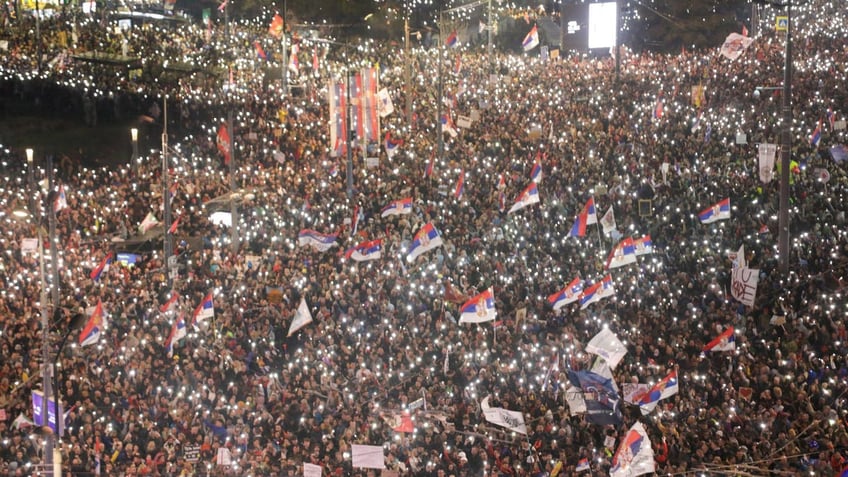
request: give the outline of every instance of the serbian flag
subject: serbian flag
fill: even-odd
[[[360,207],[358,205],[354,207],[353,216],[351,222],[351,235],[355,235],[358,231],[358,228],[360,223],[364,217]]]
[[[508,213],[512,213],[522,209],[530,205],[535,204],[540,202],[540,199],[536,182],[531,182],[519,196],[513,206],[509,209]]]
[[[428,178],[432,176],[434,170],[435,160],[435,150],[434,150],[428,163],[425,169],[424,176],[424,178]]]
[[[590,469],[590,463],[588,458],[581,458],[578,462],[578,463],[575,470],[579,472],[585,471]]]
[[[178,216],[173,222],[169,228],[168,231],[169,234],[175,234],[177,230],[181,217],[182,216]]]
[[[497,316],[492,289],[490,288],[471,298],[461,307],[460,312],[461,313],[459,323],[477,323],[493,321]]]
[[[266,53],[258,40],[254,42],[254,47],[258,58],[263,60],[267,60],[268,58]]]
[[[324,252],[337,245],[336,242],[337,234],[323,234],[313,230],[308,229],[304,229],[299,232],[298,239],[299,246],[310,246],[319,251]]]
[[[464,176],[465,178],[464,170],[460,170],[455,189],[454,195],[457,200],[461,200],[462,196],[464,192]]]
[[[542,178],[542,166],[541,161],[537,160],[534,164],[531,170],[530,176],[531,180],[535,183],[540,183]]]
[[[812,133],[809,139],[810,145],[815,147],[819,145],[821,139],[822,131],[822,122],[820,118],[816,127]]]
[[[427,223],[417,232],[413,239],[412,243],[408,249],[407,260],[411,262],[420,255],[426,252],[441,246],[443,242],[437,229],[431,223]]]
[[[586,308],[591,304],[607,297],[614,295],[615,291],[611,276],[608,274],[600,281],[586,289],[580,294],[579,301],[582,309]]]
[[[79,337],[78,342],[80,346],[85,346],[93,344],[97,342],[106,325],[106,321],[103,310],[102,302],[99,299],[97,304],[94,308],[88,320]]]
[[[381,213],[381,217],[385,217],[393,215],[397,215],[408,214],[412,212],[413,208],[413,200],[410,196],[402,199],[396,200],[392,202],[383,208]]]
[[[633,243],[635,247],[635,252],[636,256],[654,253],[653,252],[651,235],[646,235],[638,239],[634,239]]]
[[[399,149],[399,148],[403,143],[403,141],[399,139],[392,139],[390,133],[386,132],[384,139],[384,146],[389,160],[393,160],[392,159]]]
[[[636,400],[643,415],[649,414],[656,406],[659,401],[674,395],[679,392],[677,371],[672,370],[668,375],[654,385],[645,393]]]
[[[454,29],[449,35],[445,41],[445,46],[450,48],[454,48],[458,46],[458,40],[457,33]]]
[[[643,426],[640,422],[636,422],[625,435],[612,459],[612,465],[609,471],[611,477],[633,477],[644,474],[649,474],[655,472],[655,463],[653,449],[648,435]]]
[[[213,293],[209,292],[195,309],[192,315],[192,326],[196,325],[200,322],[212,317],[213,319],[214,315]]]
[[[590,197],[577,217],[571,229],[570,236],[575,237],[581,237],[585,236],[587,226],[593,224],[597,223],[597,216],[593,197]]]
[[[549,296],[547,300],[552,306],[555,311],[567,304],[572,303],[578,300],[581,294],[583,285],[583,281],[579,278],[576,278],[564,288],[558,292]]]
[[[539,45],[539,36],[537,28],[535,24],[525,37],[522,43],[522,47],[525,52],[529,51]]]
[[[700,212],[699,219],[703,224],[707,224],[731,218],[730,200],[731,199],[727,198]]]
[[[347,250],[345,254],[345,258],[353,260],[357,262],[376,260],[381,258],[382,243],[382,239],[378,239],[376,240],[362,242]]]
[[[734,351],[736,347],[734,330],[733,326],[729,327],[714,339],[705,345],[702,351],[706,352],[711,351],[711,352],[718,351]]]
[[[273,18],[271,23],[269,27],[269,34],[276,38],[280,38],[283,33],[284,21],[282,17],[277,13],[276,13]]]
[[[628,237],[624,239],[613,249],[608,257],[605,269],[616,268],[630,264],[636,263],[636,248],[631,237]]]
[[[182,314],[178,315],[173,324],[169,335],[166,341],[165,346],[169,358],[173,356],[173,347],[176,342],[184,338],[187,335],[185,322]]]
[[[218,129],[217,136],[217,147],[219,151],[224,156],[224,160],[225,164],[229,164],[231,157],[231,139],[226,124],[221,124]]]
[[[97,282],[100,278],[103,272],[108,270],[110,264],[113,258],[113,255],[110,251],[101,261],[90,273],[90,279]]]
[[[178,292],[172,291],[171,297],[162,305],[160,307],[160,312],[164,313],[168,313],[170,311],[174,310],[178,304],[179,296]]]

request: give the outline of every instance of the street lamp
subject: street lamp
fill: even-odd
[[[138,128],[131,128],[130,132],[132,143],[132,156],[131,160],[133,173],[134,172],[136,176],[138,172]]]

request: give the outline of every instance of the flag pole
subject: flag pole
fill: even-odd
[[[594,196],[592,196],[592,200],[595,208],[596,224],[599,243],[599,248],[603,248],[603,245],[601,235],[601,227],[600,220],[598,217],[598,207],[594,200]]]

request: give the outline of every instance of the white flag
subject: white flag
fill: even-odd
[[[291,324],[287,336],[291,336],[300,329],[313,321],[313,318],[304,297],[302,298]]]
[[[385,460],[382,446],[361,445],[351,444],[352,452],[352,466],[355,468],[368,468],[385,469]]]
[[[380,117],[383,118],[393,113],[394,109],[393,103],[390,95],[387,89],[383,88],[377,92],[377,111]]]
[[[602,217],[600,221],[604,234],[608,234],[613,231],[616,227],[616,223],[614,215],[614,210],[613,206],[610,206],[606,213]]]
[[[159,223],[155,216],[154,216],[152,212],[148,212],[147,216],[143,220],[139,226],[139,231],[142,235],[152,228]]]
[[[731,60],[734,60],[740,57],[744,51],[749,46],[754,42],[754,38],[745,37],[738,33],[730,33],[723,44],[720,49],[720,54]]]
[[[605,359],[611,368],[615,367],[627,353],[626,347],[609,328],[603,328],[600,332],[595,335],[586,346],[587,353],[595,354]]]
[[[773,180],[775,165],[775,160],[777,145],[768,143],[760,143],[758,148],[759,166],[759,178],[764,183],[768,183]]]
[[[527,430],[523,415],[521,412],[509,410],[497,407],[491,407],[488,403],[490,396],[486,396],[481,402],[480,405],[486,420],[491,423],[504,427],[520,434],[527,435]]]

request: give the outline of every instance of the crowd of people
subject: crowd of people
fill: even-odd
[[[364,40],[350,48],[302,39],[297,65],[276,53],[264,19],[211,29],[191,24],[117,32],[96,22],[75,24],[69,37],[62,18],[43,21],[45,55],[105,49],[199,64],[228,72],[218,77],[200,71],[169,82],[126,76],[67,57],[38,71],[33,38],[23,28],[4,31],[11,59],[0,68],[22,98],[33,81],[118,102],[122,113],[139,108],[152,145],[163,130],[165,94],[182,136],[169,137],[169,193],[165,195],[159,146],[133,164],[111,157],[106,168],[57,167],[54,191],[32,190],[22,150],[4,150],[0,311],[0,475],[31,475],[43,462],[43,435],[32,423],[31,391],[41,389],[43,283],[38,252],[24,247],[56,208],[57,283],[46,266],[49,286],[58,286],[59,303],[49,303],[61,398],[68,413],[60,444],[64,471],[71,475],[301,475],[308,463],[331,475],[373,475],[374,469],[353,467],[353,445],[382,446],[385,470],[415,476],[551,475],[606,474],[626,429],[641,421],[653,448],[656,472],[663,475],[834,475],[848,466],[845,268],[848,243],[844,225],[848,182],[844,162],[846,99],[846,13],[837,2],[815,0],[797,9],[794,56],[789,272],[778,267],[778,180],[761,181],[757,144],[778,142],[783,125],[780,92],[756,87],[781,85],[784,41],[765,14],[754,41],[736,61],[706,50],[671,55],[623,51],[619,70],[610,57],[496,53],[460,48],[413,48],[410,59],[396,46]],[[609,372],[617,385],[654,383],[676,370],[680,390],[644,416],[638,404],[624,404],[617,424],[599,425],[572,403],[569,371],[597,369],[585,343],[607,327],[625,343],[628,354]],[[347,156],[331,154],[328,79],[374,65],[396,111],[381,118],[381,133],[371,147],[352,146],[353,190],[347,190]],[[581,308],[579,301],[554,311],[547,298],[577,277],[589,285],[610,274],[616,294]],[[759,279],[754,306],[743,306],[729,292],[735,252],[741,248]],[[606,259],[621,237],[651,237],[653,252],[624,267],[606,270]],[[74,315],[92,316],[100,303],[106,320],[94,343],[72,330],[71,345],[59,350],[58,340]],[[487,289],[494,295],[495,321],[476,324],[460,323],[462,305]],[[523,414],[527,435],[488,422],[482,402]],[[580,237],[572,229],[590,198],[598,221],[611,208],[617,224],[609,235],[591,223]],[[231,173],[238,193],[236,226],[212,219],[213,205],[232,191]],[[407,261],[416,232],[433,223],[443,244]],[[217,139],[229,111],[235,111],[232,164],[226,164]],[[374,239],[383,241],[379,260],[354,261],[346,250]],[[729,197],[731,218],[704,225],[698,214]],[[304,229],[336,237],[332,248],[303,246],[298,237]],[[534,180],[541,200],[511,214],[506,210]],[[703,347],[732,326],[736,349],[709,353]],[[275,79],[284,60],[301,87],[284,94]],[[166,274],[162,237],[173,238],[178,263],[174,277]],[[383,216],[384,206],[411,197],[411,213]],[[162,201],[167,195],[177,227],[165,231]],[[15,216],[34,196],[37,207],[27,220]],[[45,164],[36,150],[35,183],[46,177]],[[178,320],[188,328],[184,339],[171,340]],[[200,314],[210,293],[214,313]],[[383,137],[387,132],[394,150],[387,155]]]

